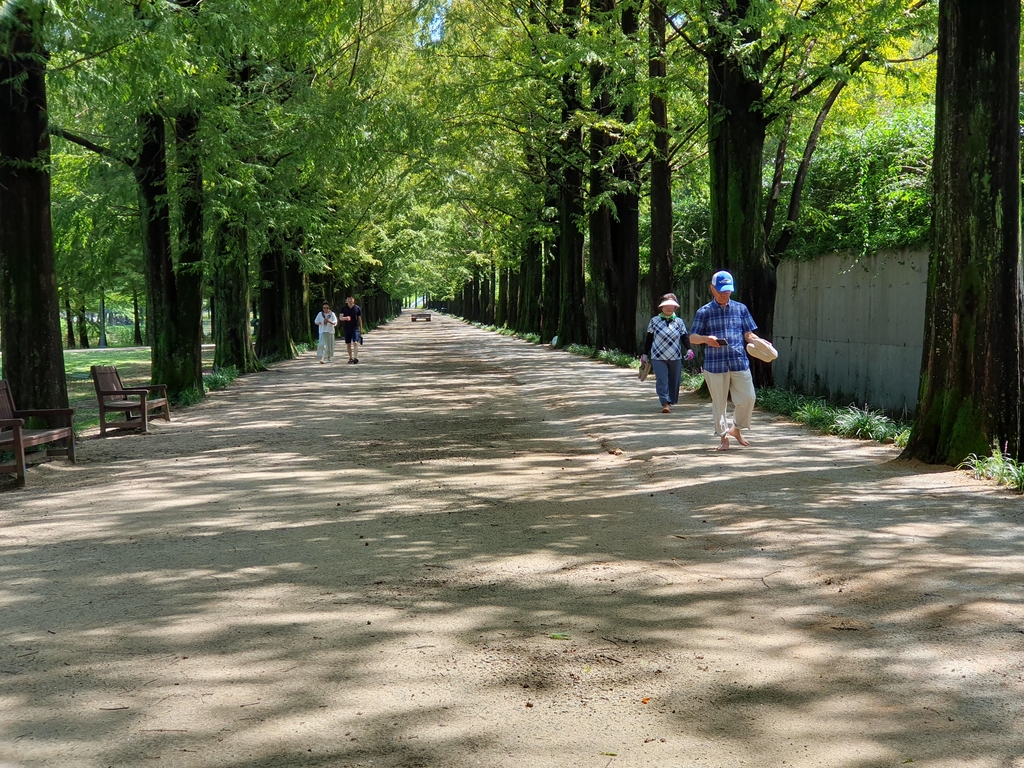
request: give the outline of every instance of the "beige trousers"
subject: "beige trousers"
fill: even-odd
[[[320,334],[317,356],[329,362],[332,360],[334,352],[334,343],[335,339],[333,331],[329,333]]]
[[[705,370],[703,374],[712,398],[713,414],[716,435],[720,436],[727,432],[730,427],[726,414],[728,398],[731,393],[734,406],[732,426],[742,430],[749,428],[756,396],[751,374],[749,370],[723,373],[711,373]]]

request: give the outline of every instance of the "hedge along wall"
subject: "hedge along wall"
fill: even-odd
[[[920,251],[882,252],[853,262],[850,258],[831,253],[813,261],[785,262],[779,266],[774,342],[780,353],[775,365],[776,385],[814,394],[841,397],[851,403],[898,411],[912,411],[916,405],[921,365],[927,284],[928,253]]]
[[[855,261],[850,257],[831,253],[809,261],[786,261],[779,266],[774,342],[780,353],[775,365],[776,386],[806,393],[840,398],[851,404],[898,411],[912,411],[916,405],[921,363],[927,283],[928,253],[923,251],[884,251]],[[695,311],[712,299],[706,282],[681,285],[676,291],[681,305],[678,313],[691,328]],[[638,329],[645,329],[651,314],[638,311]],[[742,302],[742,285],[736,295]]]

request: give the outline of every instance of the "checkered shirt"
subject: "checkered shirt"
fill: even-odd
[[[749,359],[746,352],[744,336],[747,332],[756,330],[757,327],[747,307],[742,303],[731,301],[723,307],[714,300],[697,310],[691,332],[703,336],[713,336],[728,340],[728,347],[705,347],[704,368],[708,373],[725,373],[731,371],[743,371],[749,369]]]
[[[684,322],[681,318],[673,316],[670,320],[661,315],[657,315],[651,319],[646,332],[654,335],[651,351],[651,358],[658,360],[682,360],[682,336],[688,332]]]

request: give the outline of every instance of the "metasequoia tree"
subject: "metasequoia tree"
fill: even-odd
[[[26,1],[4,3],[0,10],[0,323],[3,379],[10,383],[17,406],[23,409],[68,407],[63,356],[51,222],[50,139],[47,129],[46,61],[49,57],[42,41],[46,3]]]
[[[828,0],[819,0],[790,10],[777,0],[711,0],[694,14],[705,23],[704,35],[678,27],[677,32],[706,57],[708,77],[708,144],[710,175],[710,248],[713,267],[731,269],[737,280],[736,298],[748,304],[765,337],[772,337],[779,252],[766,249],[766,222],[770,230],[775,210],[771,204],[767,223],[763,201],[762,169],[765,140],[769,126],[778,119],[788,120],[797,104],[826,87],[832,89],[819,113],[820,122],[812,132],[802,167],[804,174],[823,122],[843,85],[886,43],[916,30],[926,17],[927,0],[874,0],[855,8]],[[764,384],[770,382],[770,368],[755,366],[755,377]],[[795,218],[803,181],[799,178],[790,205]],[[784,145],[777,157],[778,174],[785,162]]]
[[[625,140],[637,119],[636,88],[632,67],[619,65],[614,72],[610,60],[615,54],[628,62],[633,58],[639,25],[638,9],[633,2],[617,3],[613,0],[594,0],[591,5],[591,23],[610,43],[608,52],[591,64],[591,97],[595,123],[590,132],[590,212],[589,219],[590,273],[594,299],[595,345],[633,352],[636,347],[636,310],[640,263],[639,242],[640,162]]]
[[[1017,457],[1021,456],[1022,288],[1020,241],[1020,170],[1019,85],[1021,0],[941,0],[940,4],[934,164],[933,244],[929,270],[925,334],[918,407],[912,434],[904,455],[929,462],[955,464],[973,452],[984,456],[993,446]]]

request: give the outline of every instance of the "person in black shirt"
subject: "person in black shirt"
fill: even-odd
[[[340,318],[344,324],[344,331],[345,341],[349,357],[349,364],[358,364],[358,346],[363,329],[362,314],[361,309],[355,302],[354,297],[350,296],[346,300],[346,306],[340,311]]]

